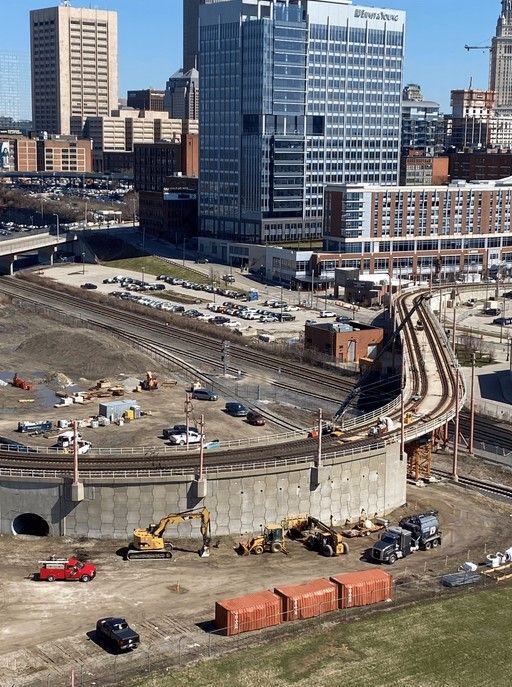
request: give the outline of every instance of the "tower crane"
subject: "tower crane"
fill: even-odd
[[[464,47],[466,51],[477,50],[492,50],[493,48],[493,46],[477,46],[467,45],[467,43]]]

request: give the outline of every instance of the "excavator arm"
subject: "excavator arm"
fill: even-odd
[[[203,543],[199,553],[200,557],[208,557],[211,535],[211,521],[210,512],[205,508],[197,510],[192,510],[174,514],[170,514],[161,519],[157,524],[151,524],[146,530],[136,529],[134,532],[134,543],[136,548],[140,548],[140,542],[144,541],[144,548],[153,549],[163,548],[163,536],[167,527],[171,525],[179,525],[190,520],[200,520],[201,524],[201,532]],[[139,546],[136,545],[139,540]]]

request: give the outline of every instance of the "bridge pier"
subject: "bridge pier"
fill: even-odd
[[[54,264],[54,257],[57,251],[57,246],[50,246],[48,247],[42,248],[38,250],[38,260],[39,264],[40,264],[52,267]]]
[[[18,255],[5,255],[0,257],[0,274],[4,275],[8,275],[12,276],[14,273],[14,263],[17,259]]]

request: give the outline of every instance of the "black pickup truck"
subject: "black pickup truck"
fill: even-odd
[[[126,651],[134,649],[139,645],[140,641],[139,634],[129,627],[128,623],[123,618],[107,617],[97,621],[96,628],[97,638],[102,639],[113,647],[120,651]]]

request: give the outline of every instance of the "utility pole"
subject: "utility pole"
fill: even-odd
[[[455,402],[456,400],[455,409],[455,433],[454,437],[453,458],[452,476],[455,482],[458,482],[458,456],[459,434],[459,414],[460,410],[459,405],[459,381],[460,371],[457,365],[456,372],[456,395]]]
[[[72,426],[73,430],[73,484],[78,484],[79,480],[78,452],[78,424],[76,420],[73,420]]]
[[[475,412],[475,401],[474,397],[475,385],[475,367],[476,357],[473,351],[472,356],[471,388],[470,407],[470,426],[469,445],[468,449],[471,456],[474,452],[474,434]]]
[[[188,451],[189,445],[189,425],[190,427],[189,418],[190,414],[192,410],[192,406],[191,395],[189,392],[186,392],[186,397],[184,405],[185,418],[186,432],[186,447]]]
[[[203,477],[204,465],[204,438],[205,434],[204,429],[205,424],[204,421],[204,414],[202,414],[200,418],[200,427],[199,425],[200,433],[200,455],[199,476],[200,481]]]
[[[456,349],[456,314],[455,299],[452,303],[453,310],[453,314],[452,335],[452,350],[455,355]]]
[[[400,444],[400,460],[403,460],[405,451],[405,409],[404,386],[404,365],[405,361],[404,356],[404,350],[402,350],[401,357],[401,378],[400,393],[401,421]]]
[[[322,415],[322,409],[319,409],[318,414],[318,452],[317,463],[319,469],[322,463],[322,432],[323,426]]]
[[[221,354],[221,360],[223,363],[223,373],[225,377],[227,374],[230,358],[230,341],[223,341],[222,345]]]

